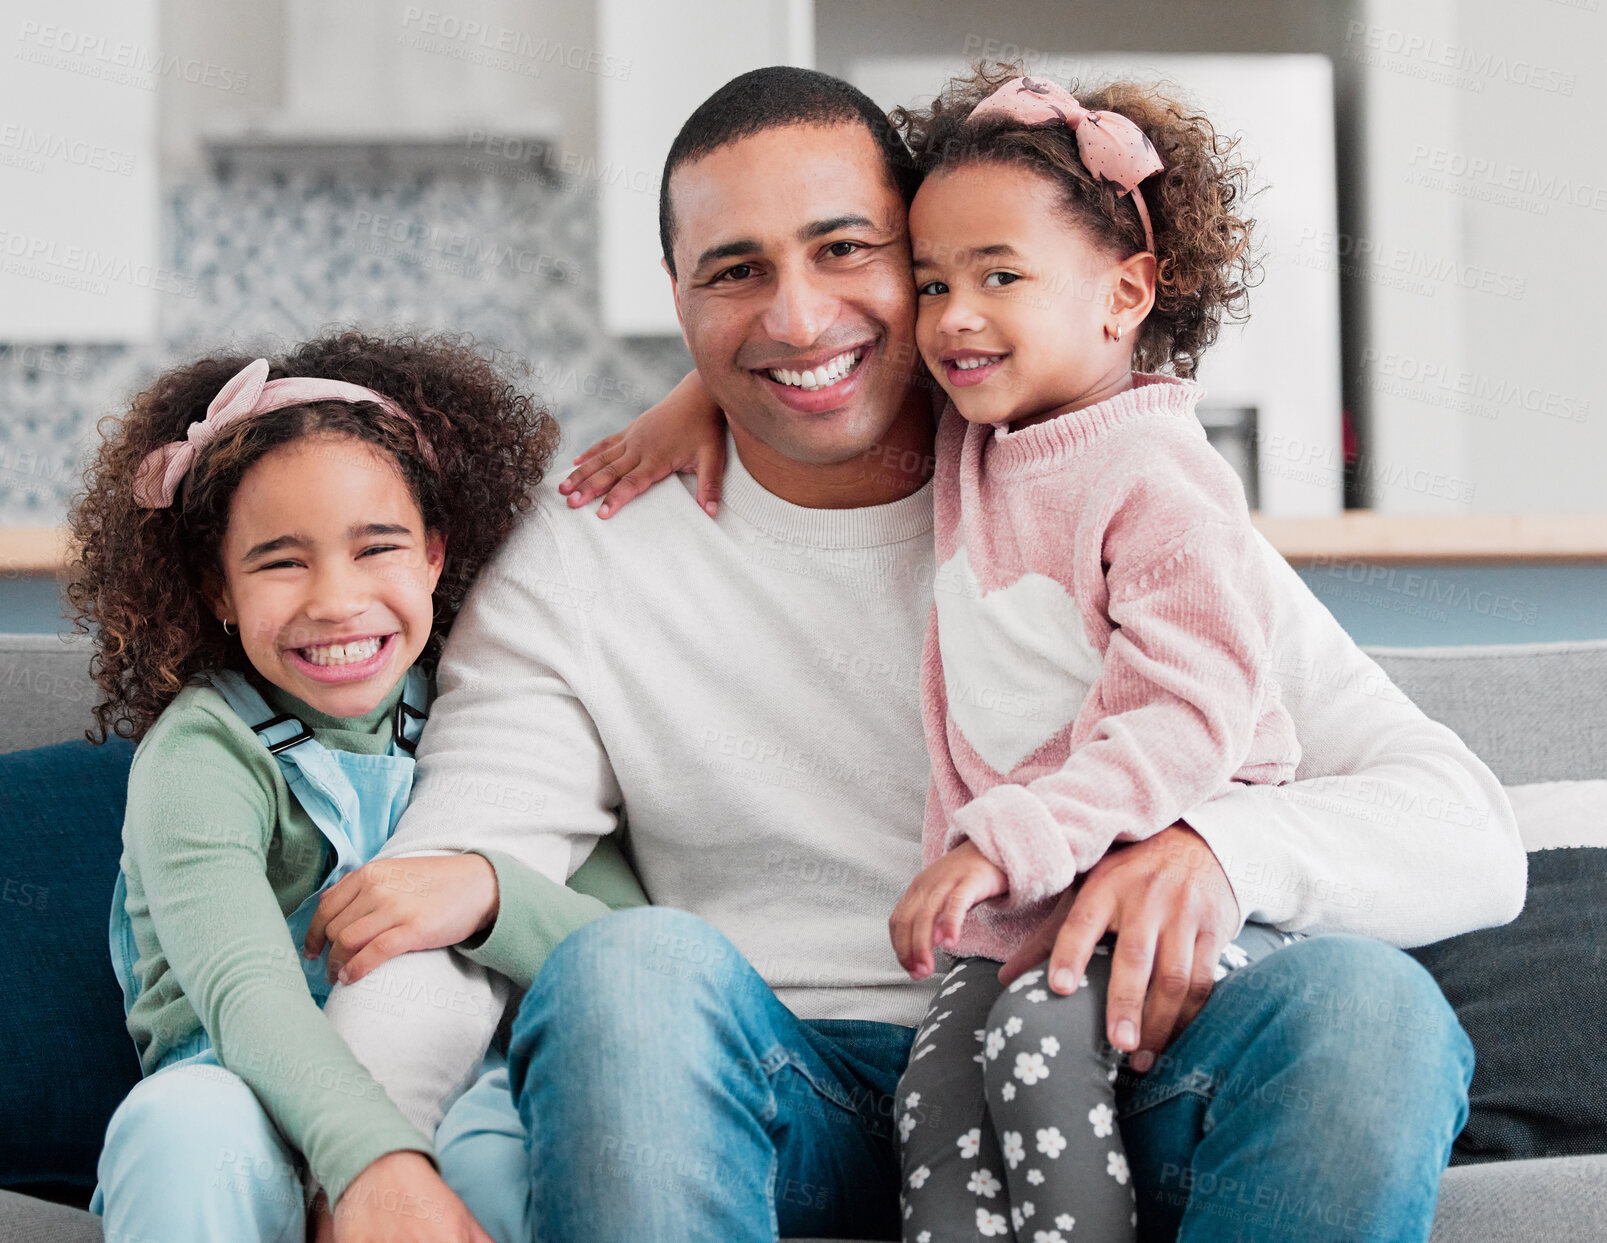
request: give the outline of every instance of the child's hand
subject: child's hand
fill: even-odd
[[[445,1183],[426,1157],[416,1151],[391,1152],[369,1164],[351,1183],[334,1209],[333,1239],[340,1243],[495,1243]]]
[[[922,871],[905,891],[890,917],[890,932],[897,959],[913,979],[920,980],[931,974],[934,968],[932,946],[954,946],[965,915],[977,902],[1008,892],[1007,875],[983,855],[973,842],[967,839]]]
[[[468,854],[380,859],[366,864],[332,886],[321,899],[304,941],[304,953],[315,958],[329,944],[329,981],[352,984],[393,957],[410,952],[456,945],[492,924],[498,911],[498,887],[493,867],[482,855]]]
[[[582,506],[595,497],[606,493],[597,515],[604,519],[671,472],[696,471],[698,504],[712,517],[716,514],[725,464],[725,420],[694,370],[661,401],[640,415],[627,428],[594,444],[573,460],[577,466],[559,485],[559,491],[568,496],[570,507]]]

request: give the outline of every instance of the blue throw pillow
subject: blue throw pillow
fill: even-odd
[[[116,738],[99,747],[82,740],[0,756],[0,998],[0,1186],[51,1183],[93,1187],[99,1151],[110,1115],[141,1075],[133,1044],[125,1029],[121,995],[110,965],[107,930],[109,906],[119,860],[127,778],[134,747]]]

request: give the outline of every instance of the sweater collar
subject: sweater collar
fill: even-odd
[[[1010,433],[1004,424],[995,425],[987,451],[988,470],[1018,474],[1059,467],[1087,450],[1100,436],[1135,418],[1156,414],[1194,418],[1194,408],[1205,390],[1194,382],[1167,375],[1134,372],[1132,388],[1094,405]]]
[[[751,524],[786,543],[815,548],[866,548],[902,542],[928,534],[933,529],[933,482],[930,478],[920,489],[899,500],[880,505],[842,509],[804,507],[781,499],[766,489],[746,470],[729,429],[726,434],[727,463],[721,504]]]

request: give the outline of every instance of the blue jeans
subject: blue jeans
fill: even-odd
[[[611,914],[572,933],[552,954],[516,1015],[507,1072],[497,1071],[453,1107],[437,1139],[444,1174],[477,1214],[503,1243],[540,1237],[543,1243],[708,1240],[771,1242],[790,1235],[897,1239],[901,1217],[893,1093],[907,1061],[913,1028],[860,1021],[805,1022],[788,1011],[725,937],[702,919],[672,908],[642,907]],[[1119,1082],[1119,1119],[1138,1196],[1140,1238],[1188,1240],[1427,1239],[1449,1146],[1465,1120],[1472,1047],[1428,973],[1400,951],[1360,938],[1331,935],[1289,945],[1219,982],[1205,1008],[1149,1073]],[[473,1167],[504,1172],[498,1178],[463,1176]]]

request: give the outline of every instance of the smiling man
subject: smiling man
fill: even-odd
[[[767,1240],[800,1235],[893,1239],[900,1234],[897,1083],[936,979],[910,980],[889,946],[887,916],[919,867],[928,773],[917,670],[934,589],[930,391],[912,371],[915,292],[906,225],[912,166],[872,102],[843,82],[806,70],[774,68],[724,85],[686,122],[666,162],[660,229],[682,327],[702,379],[728,413],[730,449],[718,518],[707,518],[688,483],[653,488],[607,524],[572,512],[550,491],[484,575],[454,628],[419,758],[417,792],[394,849],[495,848],[565,881],[627,812],[629,853],[652,905],[605,915],[568,936],[536,973],[527,949],[546,912],[502,873],[499,913],[476,957],[531,986],[514,1024],[509,1070],[488,1076],[453,1109],[437,1138],[443,1173],[497,1238],[556,1242]],[[1390,729],[1358,741],[1343,726],[1353,687],[1388,682],[1334,623],[1304,655],[1327,671],[1279,674],[1321,797],[1223,796],[1202,826],[1182,822],[1097,864],[1032,947],[1040,962],[1060,932],[1117,931],[1109,1022],[1142,1030],[1143,1073],[1123,1087],[1121,1119],[1146,1234],[1192,1238],[1327,1238],[1339,1221],[1399,1238],[1426,1238],[1440,1170],[1465,1111],[1469,1047],[1427,974],[1382,942],[1316,937],[1283,948],[1217,987],[1167,960],[1168,944],[1223,945],[1246,919],[1414,943],[1510,918],[1522,893],[1523,855],[1495,780],[1461,743],[1400,698]],[[1478,829],[1423,811],[1449,800],[1479,810]],[[1380,789],[1399,810],[1389,826],[1373,813]],[[1280,560],[1280,590],[1307,590]]]

